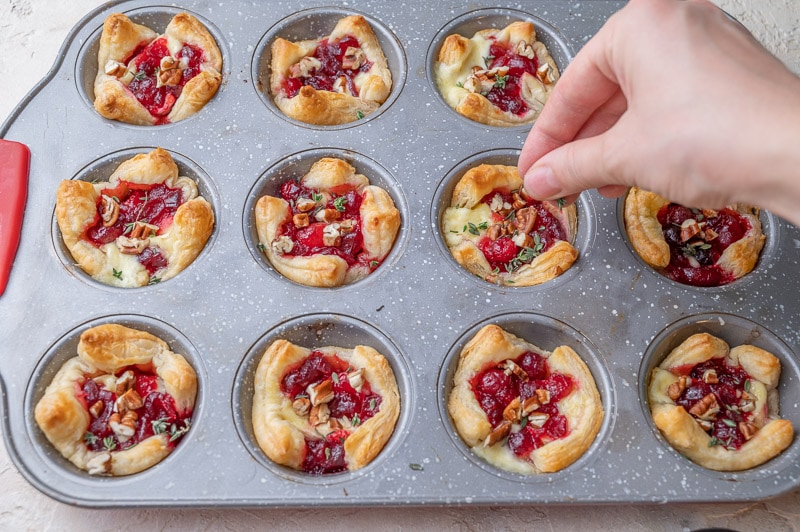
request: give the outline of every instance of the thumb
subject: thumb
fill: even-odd
[[[540,200],[552,200],[576,194],[587,189],[604,187],[621,184],[618,179],[607,170],[607,144],[610,131],[605,134],[573,141],[551,151],[539,159],[525,174],[523,180],[525,190],[533,197]]]

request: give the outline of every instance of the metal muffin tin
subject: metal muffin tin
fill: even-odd
[[[789,491],[800,483],[800,444],[796,441],[780,457],[750,471],[723,474],[698,467],[669,447],[652,424],[644,391],[651,368],[690,333],[707,329],[734,344],[749,342],[771,350],[783,361],[781,414],[800,428],[798,263],[800,235],[794,226],[762,212],[768,244],[754,272],[722,288],[697,289],[672,282],[644,265],[627,243],[620,204],[589,191],[578,200],[578,262],[561,277],[537,287],[498,287],[470,275],[452,260],[439,234],[439,220],[456,180],[471,166],[484,162],[514,163],[528,129],[486,127],[458,116],[439,97],[431,75],[432,62],[445,35],[456,28],[467,32],[519,18],[533,20],[562,71],[577,51],[624,1],[544,1],[519,4],[408,2],[356,2],[346,9],[313,2],[216,3],[188,0],[175,8],[133,0],[102,7],[85,17],[70,34],[52,71],[27,97],[0,130],[1,137],[26,143],[32,150],[30,186],[20,247],[8,286],[0,301],[0,322],[3,432],[11,457],[24,476],[37,488],[60,501],[86,506],[277,506],[414,504],[613,503],[754,500]],[[33,408],[61,362],[74,355],[78,335],[90,325],[115,321],[154,332],[189,359],[199,376],[199,393],[191,430],[169,458],[140,474],[117,478],[92,477],[72,466],[51,447],[33,421]],[[606,416],[598,437],[581,459],[560,473],[528,477],[503,472],[473,456],[456,434],[444,406],[458,353],[476,329],[494,322],[548,350],[566,342],[583,357],[597,381]],[[307,346],[368,344],[383,352],[394,370],[401,394],[401,414],[394,434],[376,460],[362,470],[315,478],[273,464],[256,446],[250,420],[253,372],[267,344],[279,336]],[[217,216],[214,234],[198,259],[174,279],[136,289],[117,289],[92,281],[73,264],[54,221],[55,192],[60,180],[106,177],[124,156],[160,146],[172,152],[184,174],[195,177]],[[402,227],[392,253],[371,276],[338,289],[309,288],[288,281],[273,270],[257,248],[251,210],[258,195],[273,190],[279,177],[307,168],[319,154],[339,154],[392,195],[402,215]],[[143,128],[104,120],[90,107],[99,33],[106,15],[119,10],[159,31],[181,9],[195,14],[210,28],[224,55],[224,83],[215,98],[198,114],[175,124]],[[312,38],[327,34],[342,14],[362,12],[374,27],[388,57],[394,83],[388,102],[376,113],[345,126],[313,127],[285,118],[261,91],[271,36]]]

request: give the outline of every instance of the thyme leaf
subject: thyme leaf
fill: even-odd
[[[361,110],[356,110],[356,116],[358,120],[363,119],[365,115],[364,114]]]
[[[114,437],[113,436],[110,436],[103,438],[103,446],[106,451],[112,451],[117,447],[117,443],[114,441]]]
[[[338,196],[333,202],[334,207],[337,211],[342,212],[344,212],[346,208],[347,200],[346,196]]]
[[[112,268],[113,272],[112,275],[116,278],[120,280],[122,280],[122,276],[123,272],[120,270],[115,269],[117,268]]]
[[[409,466],[410,469],[416,471],[422,471],[425,469],[424,468],[421,464],[415,463],[410,463]]]
[[[509,77],[510,76],[507,75],[503,76],[496,76],[494,84],[494,88],[495,87],[502,89],[505,88],[507,82]]]

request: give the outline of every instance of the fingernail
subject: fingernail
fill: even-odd
[[[524,186],[527,192],[536,199],[554,199],[562,196],[561,192],[563,187],[558,182],[552,170],[549,167],[542,166],[533,168],[526,173],[524,177]]]

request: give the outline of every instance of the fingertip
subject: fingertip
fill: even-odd
[[[621,196],[626,193],[629,187],[622,185],[605,185],[607,186],[602,186],[597,189],[600,194],[604,197],[609,198],[617,198]]]
[[[556,199],[562,197],[562,188],[551,168],[547,166],[533,166],[524,176],[523,181],[523,185],[527,193],[536,199],[542,200],[549,199]]]

